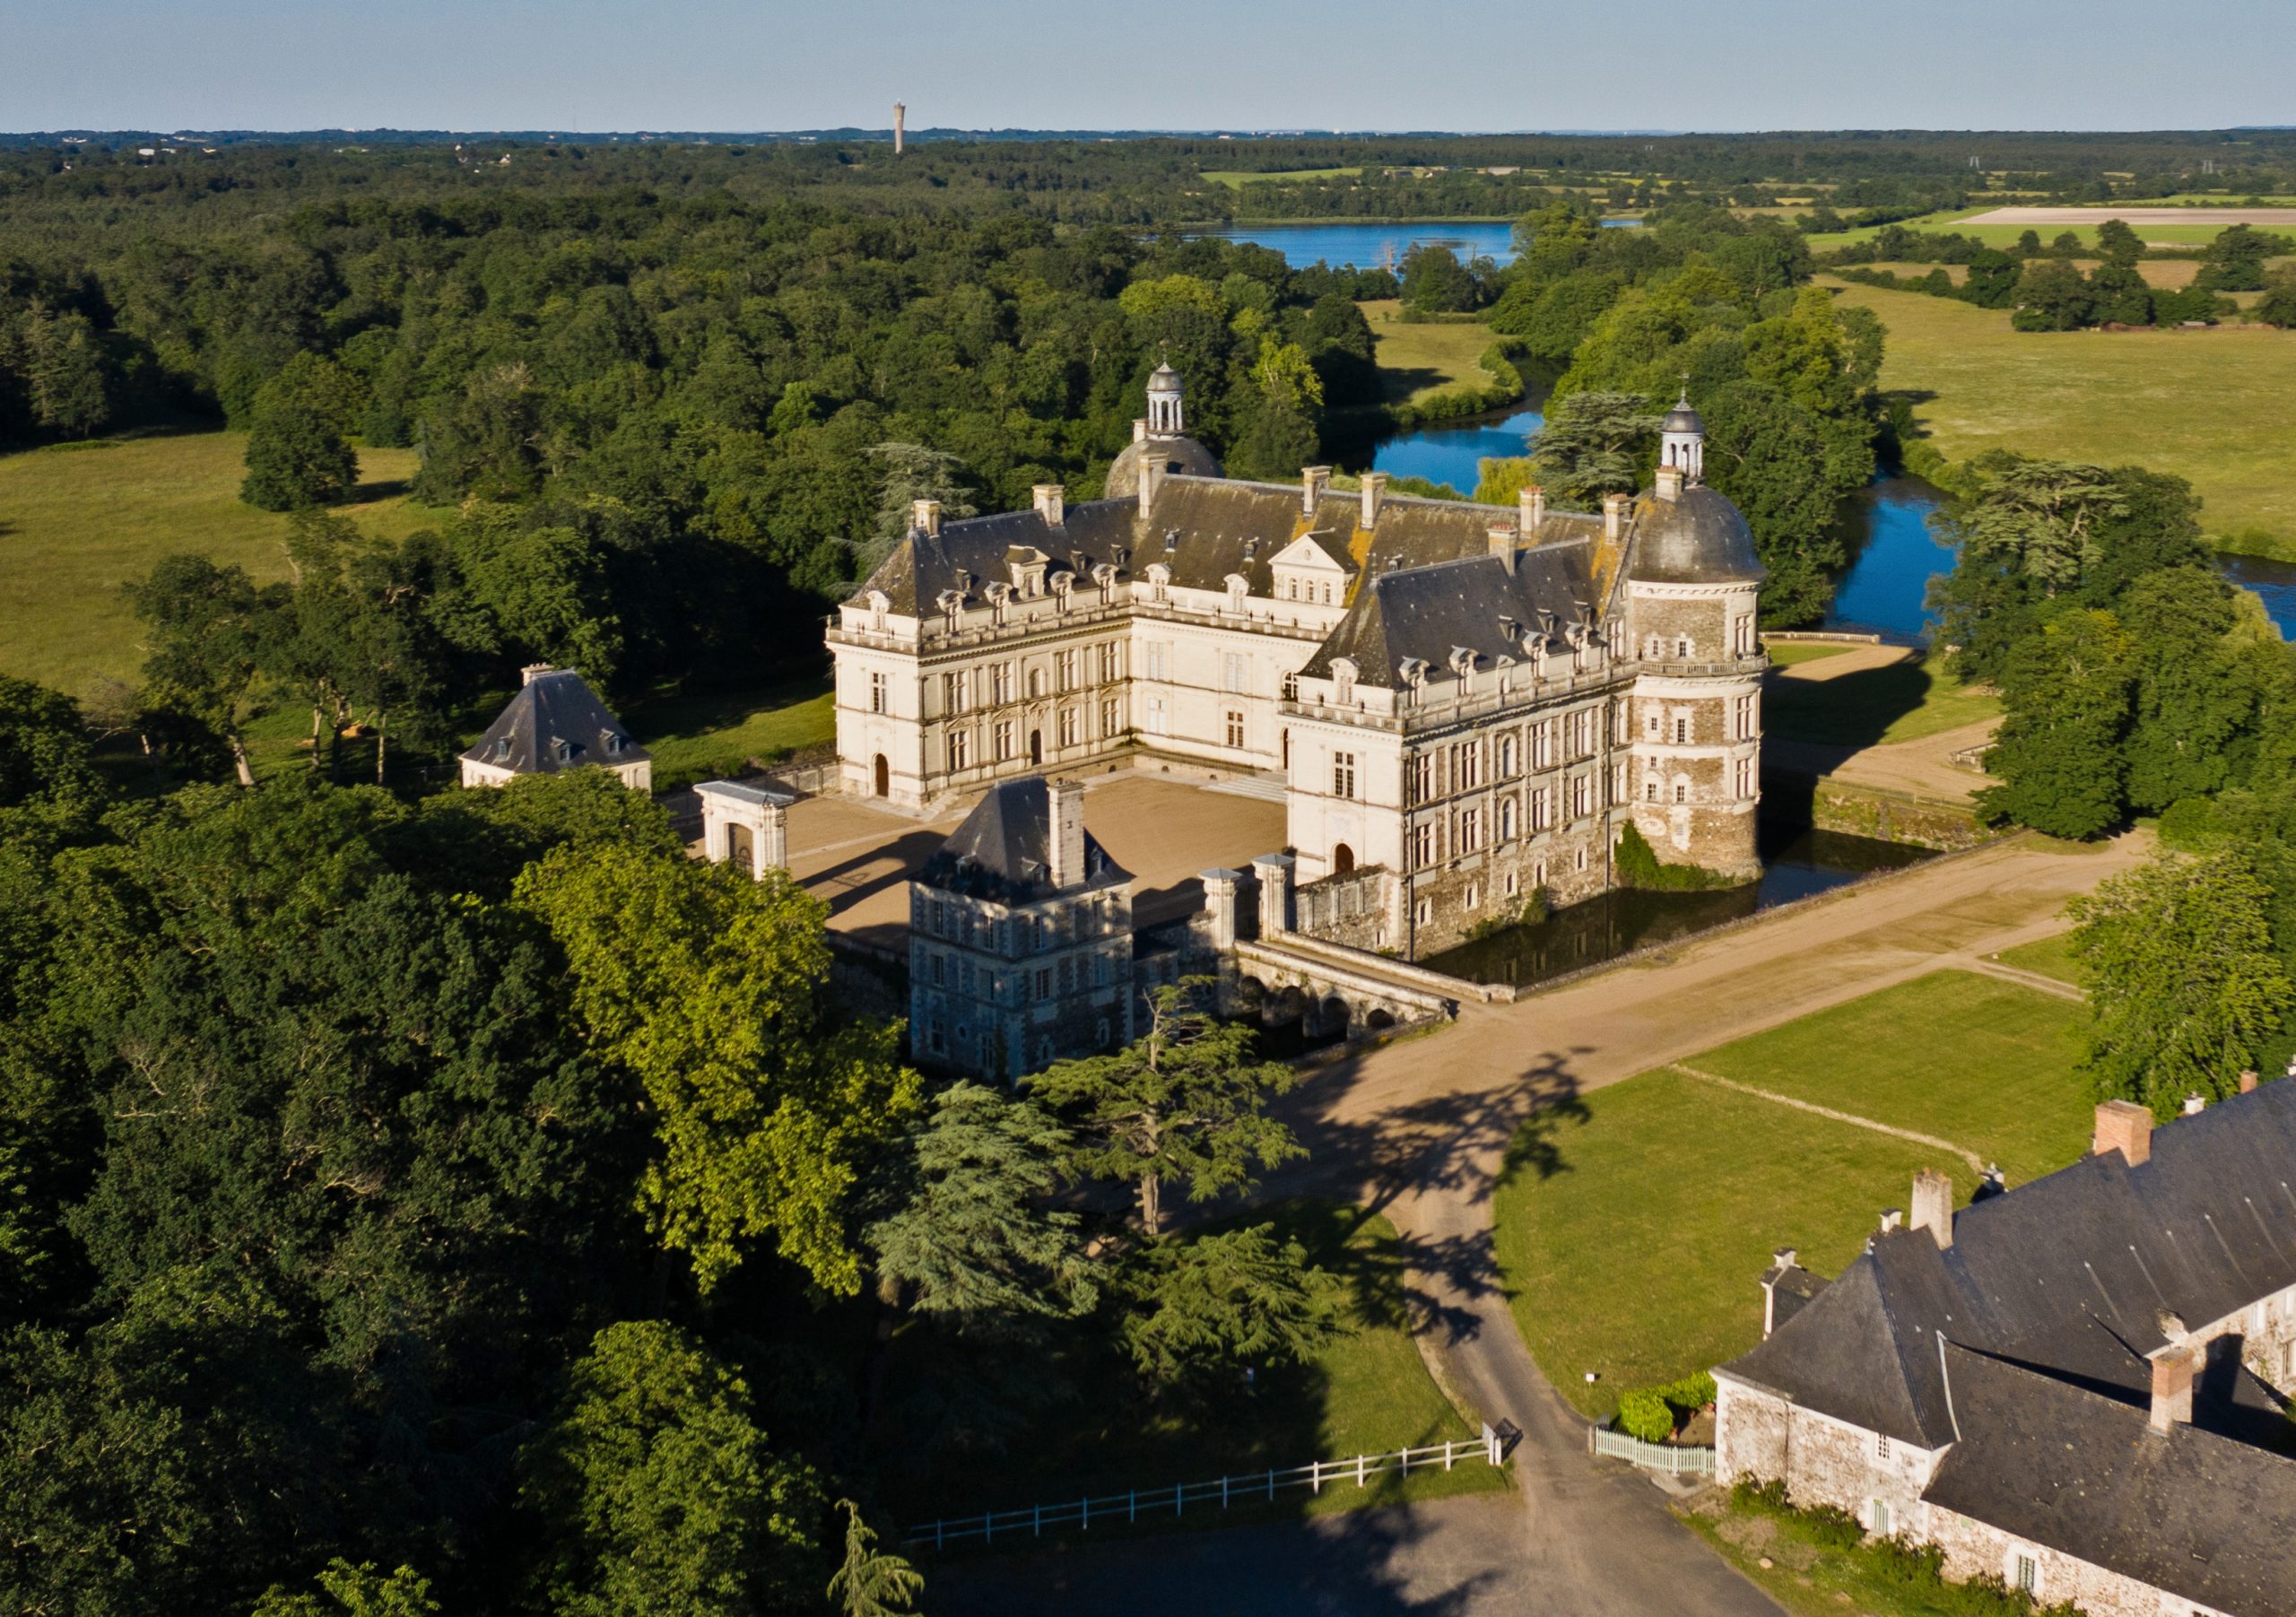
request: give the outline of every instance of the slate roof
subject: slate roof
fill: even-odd
[[[1135,499],[1109,499],[1067,505],[1062,526],[1055,528],[1033,509],[947,522],[937,535],[913,534],[894,549],[848,602],[861,606],[871,591],[883,592],[895,613],[932,613],[937,597],[966,573],[975,604],[987,583],[1011,581],[1004,554],[1013,545],[1031,546],[1048,554],[1054,569],[1080,570],[1081,580],[1096,563],[1109,562],[1126,578],[1138,579],[1156,562],[1169,566],[1174,585],[1220,591],[1231,573],[1246,577],[1255,596],[1272,594],[1271,560],[1304,533],[1347,564],[1377,573],[1487,554],[1489,524],[1510,514],[1501,507],[1387,495],[1374,531],[1360,530],[1360,494],[1326,491],[1310,517],[1303,513],[1299,485],[1248,482],[1215,477],[1175,476],[1162,485],[1150,517],[1140,517]],[[1599,534],[1599,517],[1552,511],[1524,543],[1533,549]]]
[[[1735,504],[1713,487],[1699,484],[1685,488],[1671,501],[1646,492],[1635,505],[1631,555],[1627,569],[1629,578],[1648,582],[1718,583],[1760,582],[1768,576],[1758,560],[1751,530]]]
[[[1056,895],[1048,878],[1050,795],[1043,777],[1031,777],[998,783],[987,793],[964,821],[925,863],[916,880],[940,890],[1017,905],[1033,903]],[[1112,886],[1130,880],[1087,829],[1084,837],[1085,882],[1068,892]]]
[[[565,669],[535,671],[474,746],[460,755],[465,759],[524,774],[552,773],[585,765],[619,767],[649,760],[650,753],[638,745],[578,672]]]
[[[1209,449],[1194,439],[1184,435],[1152,435],[1126,445],[1113,460],[1102,482],[1107,496],[1133,500],[1137,494],[1140,467],[1152,458],[1161,462],[1167,474],[1217,478],[1222,474],[1221,464]]]
[[[1425,662],[1437,677],[1447,677],[1455,650],[1476,652],[1479,668],[1494,667],[1500,656],[1527,661],[1523,637],[1550,633],[1556,650],[1563,650],[1565,628],[1586,622],[1597,604],[1588,543],[1576,537],[1518,552],[1513,571],[1488,552],[1486,537],[1474,556],[1374,574],[1359,586],[1347,615],[1300,671],[1308,677],[1328,677],[1333,661],[1344,656],[1355,662],[1361,684],[1393,689],[1407,683],[1402,665],[1411,658]]]
[[[1929,1502],[2205,1606],[2236,1614],[2296,1612],[2296,1460],[2187,1424],[2157,1434],[2149,1429],[2147,1411],[1984,1353],[1948,1343],[1941,1352],[1961,1434],[1922,1496]]]
[[[1952,1421],[1936,1352],[1938,1335],[2130,1404],[2150,1400],[2148,1353],[2166,1344],[2164,1311],[2197,1329],[2296,1281],[2296,1082],[2271,1082],[2153,1129],[2149,1161],[2132,1169],[2118,1152],[2089,1155],[2066,1169],[1964,1208],[1955,1219],[1953,1246],[1941,1251],[1926,1231],[1905,1227],[1883,1235],[1779,1329],[1726,1369],[1818,1411],[1931,1448],[1952,1440]]]

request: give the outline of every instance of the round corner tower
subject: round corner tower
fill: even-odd
[[[1638,667],[1631,698],[1629,793],[1631,818],[1662,862],[1696,865],[1743,881],[1760,875],[1755,822],[1760,793],[1761,687],[1766,660],[1756,629],[1757,593],[1764,578],[1750,530],[1732,501],[1703,482],[1703,423],[1684,397],[1665,418],[1656,487],[1638,501],[1623,575],[1629,650]]]

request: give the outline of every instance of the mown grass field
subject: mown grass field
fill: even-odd
[[[1916,419],[1936,450],[1961,462],[1994,448],[2109,465],[2135,463],[2187,477],[2204,500],[2203,523],[2213,534],[2240,536],[2234,548],[2257,553],[2296,555],[2296,415],[2283,406],[2296,388],[2296,333],[2253,327],[2209,331],[2024,334],[2011,330],[2008,315],[1949,300],[1854,285],[1842,286],[1840,300],[1874,309],[1888,329],[1882,386],[1913,398]]]
[[[1452,321],[1406,323],[1401,319],[1402,304],[1392,299],[1359,303],[1374,337],[1374,361],[1381,373],[1383,397],[1388,403],[1413,402],[1447,388],[1464,387],[1479,389],[1492,387],[1498,379],[1481,368],[1478,359],[1492,343],[1495,335],[1482,322]]]
[[[2001,204],[1989,203],[1970,209],[1943,212],[1897,222],[1906,230],[1935,234],[1952,233],[1972,238],[1987,246],[2005,248],[2016,245],[2027,229],[2035,231],[2046,244],[2070,230],[2086,245],[2095,244],[2097,226],[2115,216],[2109,209],[2098,210],[2094,222],[2034,224],[1967,222],[1975,216],[1990,212]],[[2227,227],[2220,224],[2146,223],[2132,226],[2144,242],[2178,246],[2205,246]],[[1869,240],[1887,226],[1873,226],[1810,235],[1805,239],[1813,253],[1822,253],[1833,247]]]
[[[2074,935],[2070,930],[2002,952],[1996,958],[2003,963],[2079,986],[2084,982],[2082,969],[2070,952]]]
[[[204,430],[92,441],[0,456],[0,564],[8,584],[0,593],[0,672],[84,696],[100,679],[137,680],[142,658],[137,623],[117,588],[172,552],[194,552],[241,566],[263,580],[285,577],[285,516],[256,510],[239,500],[246,435]],[[396,538],[437,520],[439,514],[410,503],[404,491],[417,463],[413,449],[360,450],[361,482],[354,502],[340,509],[370,532]]]
[[[1387,1220],[1348,1205],[1294,1201],[1255,1213],[1237,1222],[1271,1221],[1344,1282],[1345,1334],[1303,1368],[1262,1371],[1254,1380],[1208,1391],[1200,1401],[1168,1400],[1160,1406],[1140,1407],[1115,1378],[1096,1379],[1087,1366],[1075,1399],[1048,1412],[1042,1431],[1022,1434],[1006,1453],[984,1466],[978,1456],[952,1456],[942,1465],[918,1462],[897,1467],[892,1502],[908,1521],[1180,1483],[1476,1436],[1432,1381],[1407,1328],[1397,1234]],[[1503,1473],[1464,1461],[1452,1471],[1414,1471],[1407,1481],[1392,1474],[1359,1490],[1352,1481],[1280,1494],[1270,1510],[1309,1514],[1508,1487]],[[908,1341],[896,1339],[890,1379],[932,1374]],[[1233,1521],[1234,1515],[1211,1512],[1205,1526]],[[883,1431],[878,1440],[900,1441],[899,1432]]]
[[[1977,1178],[1961,1156],[1741,1092],[1666,1067],[1590,1094],[1578,1110],[1547,1113],[1533,1122],[1496,1199],[1496,1249],[1519,1326],[1549,1379],[1587,1415],[1613,1413],[1619,1393],[1712,1367],[1745,1351],[1760,1337],[1759,1276],[1777,1247],[1794,1246],[1817,1273],[1834,1274],[1857,1255],[1883,1207],[1905,1207],[1914,1171],[1930,1166],[1950,1174],[1964,1204]],[[2085,1142],[2088,1109],[2070,1032],[2083,1008],[2039,991],[1969,973],[1939,972],[1693,1057],[1685,1066],[1949,1141],[2003,1164],[2013,1184],[2077,1158]]]
[[[1205,170],[1201,175],[1202,179],[1239,189],[1250,184],[1311,180],[1360,176],[1362,171],[1361,166],[1282,171]]]
[[[1775,666],[1792,666],[1842,655],[1853,648],[1849,645],[1816,642],[1782,642],[1768,645],[1767,649],[1771,664]]]

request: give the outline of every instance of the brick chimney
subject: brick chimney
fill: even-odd
[[[1518,535],[1513,523],[1502,520],[1490,523],[1487,526],[1487,541],[1490,554],[1498,558],[1510,577],[1516,571]]]
[[[2239,1091],[2243,1094],[2252,1092],[2258,1085],[2258,1073],[2253,1069],[2242,1070],[2239,1076]]]
[[[2193,1416],[2196,1354],[2180,1338],[2151,1355],[2151,1389],[2149,1430],[2166,1436],[2176,1425],[2189,1424]]]
[[[1311,517],[1328,486],[1333,469],[1326,465],[1302,467],[1302,513]]]
[[[542,676],[555,672],[554,666],[546,663],[538,663],[526,665],[521,669],[522,685],[530,685]]]
[[[1924,1169],[1913,1176],[1911,1224],[1914,1229],[1928,1230],[1940,1250],[1952,1248],[1953,1240],[1952,1184],[1948,1176],[1934,1169]]]
[[[1033,484],[1032,492],[1034,509],[1048,526],[1058,529],[1065,525],[1065,487],[1058,483]]]
[[[2129,1166],[2142,1165],[2149,1160],[2152,1115],[2147,1108],[2129,1101],[2114,1100],[2099,1104],[2095,1110],[2092,1155],[2117,1149],[2121,1152]]]
[[[1144,441],[1149,434],[1149,422],[1146,417],[1135,418],[1133,423],[1133,442],[1137,443]]]
[[[1631,497],[1622,493],[1605,495],[1604,501],[1605,539],[1610,542],[1616,542],[1622,536],[1626,523],[1627,513],[1631,504]]]
[[[1082,884],[1084,879],[1085,845],[1083,808],[1084,791],[1083,783],[1071,779],[1048,780],[1049,819],[1047,839],[1048,877],[1056,890],[1066,890]]]
[[[937,500],[919,499],[912,502],[912,530],[931,536],[938,536],[941,527],[941,504]]]
[[[1518,523],[1526,543],[1535,543],[1537,531],[1543,524],[1544,513],[1544,499],[1543,487],[1530,484],[1518,491]]]
[[[1776,1328],[1776,1279],[1798,1265],[1797,1249],[1788,1247],[1777,1249],[1773,1254],[1774,1266],[1762,1279],[1763,1308],[1762,1336],[1767,1339]]]
[[[1383,503],[1388,474],[1368,471],[1361,478],[1361,504],[1360,526],[1366,530],[1374,530]]]
[[[1151,514],[1164,475],[1163,463],[1157,456],[1152,456],[1143,459],[1139,468],[1137,490],[1138,510],[1144,517]]]

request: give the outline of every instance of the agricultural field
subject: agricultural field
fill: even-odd
[[[1402,304],[1392,299],[1358,304],[1373,333],[1375,362],[1381,372],[1383,397],[1388,403],[1413,403],[1446,389],[1462,387],[1479,389],[1493,387],[1498,379],[1481,368],[1479,359],[1495,339],[1489,326],[1479,322],[1457,321],[1404,322],[1401,317]]]
[[[2117,215],[2109,209],[2094,210],[2093,218],[2054,223],[1976,222],[1978,216],[1998,211],[1988,204],[1968,209],[1943,212],[1895,222],[1907,230],[1927,233],[1953,233],[1975,239],[1985,245],[2004,248],[2014,246],[2028,229],[2035,231],[2048,243],[2069,230],[2088,245],[2095,245],[2097,225]],[[2141,239],[2150,243],[2177,246],[2205,246],[2226,228],[2221,223],[2149,223],[2133,224]],[[1813,253],[1821,253],[1833,247],[1869,240],[1886,226],[1866,226],[1843,231],[1812,234],[1805,239]]]
[[[2074,1065],[2083,1007],[2048,993],[1973,973],[1940,971],[1594,1092],[1578,1107],[1535,1119],[1537,1150],[1521,1149],[1496,1198],[1496,1246],[1519,1326],[1549,1379],[1586,1415],[1612,1414],[1622,1390],[1668,1381],[1736,1356],[1759,1339],[1759,1277],[1776,1248],[1793,1245],[1817,1273],[1835,1274],[1858,1254],[1882,1208],[1905,1205],[1914,1171],[1930,1166],[1952,1175],[1961,1204],[1977,1187],[1977,1172],[1961,1154],[1785,1104],[1797,1100],[1939,1139],[2005,1169],[2013,1186],[2077,1159],[2085,1145],[2091,1111]]]
[[[2296,419],[2282,404],[2296,388],[2296,333],[2249,326],[2199,332],[2155,331],[2027,334],[2012,331],[2007,313],[1925,295],[1837,283],[1842,301],[1874,309],[1888,329],[1882,387],[1913,397],[1916,418],[1932,445],[1950,460],[1964,461],[1994,448],[2105,465],[2138,464],[2187,477],[2205,500],[2203,523],[2213,535],[2235,536],[2231,550],[2296,557]]]
[[[1201,176],[1203,179],[1238,189],[1257,183],[1304,181],[1360,176],[1363,170],[1359,166],[1281,171],[1220,170],[1203,170]]]
[[[103,679],[135,682],[142,659],[135,620],[117,587],[144,575],[166,553],[191,551],[241,566],[263,580],[284,577],[287,518],[239,502],[245,434],[201,430],[100,439],[0,456],[0,562],[8,582],[0,595],[0,672],[83,696]],[[339,509],[370,532],[396,539],[436,521],[439,514],[410,503],[404,491],[417,463],[413,449],[361,449],[360,481],[353,502]]]

